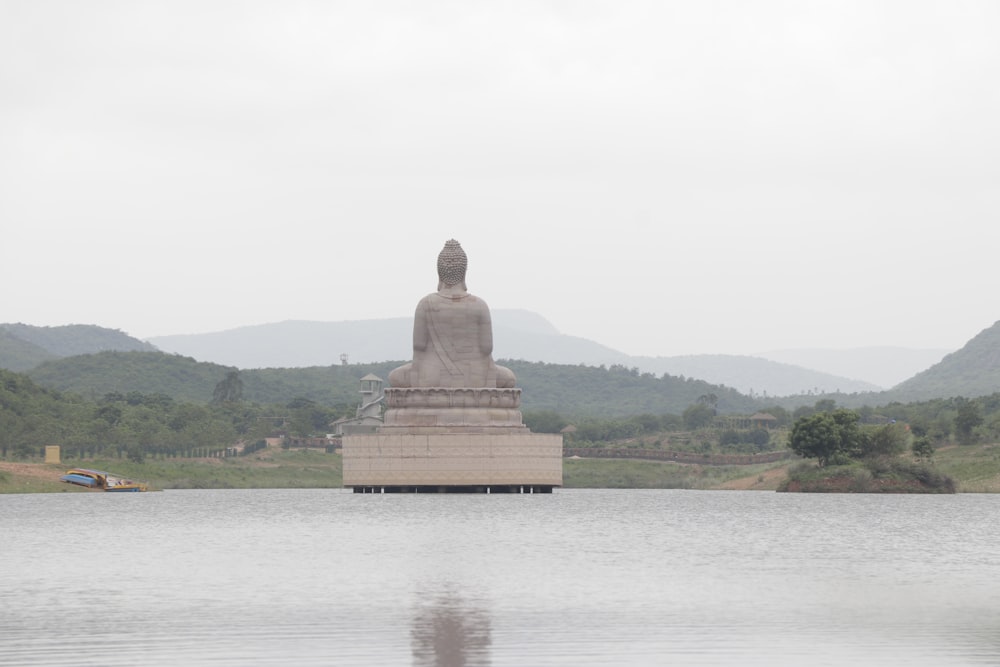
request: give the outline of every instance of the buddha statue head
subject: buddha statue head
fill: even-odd
[[[458,241],[451,239],[446,242],[437,259],[437,270],[439,278],[439,289],[455,287],[465,288],[465,277],[467,265],[467,256]]]

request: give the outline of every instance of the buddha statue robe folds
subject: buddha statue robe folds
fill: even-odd
[[[486,303],[467,291],[465,280],[467,258],[458,241],[448,240],[438,258],[438,291],[423,298],[417,305],[414,320],[412,361],[391,371],[385,396],[387,409],[380,433],[403,432],[409,433],[450,431],[477,432],[519,432],[525,430],[520,411],[520,389],[515,388],[515,377],[512,371],[495,363],[492,357],[493,342],[490,312]]]
[[[439,255],[438,262],[439,283],[437,292],[428,295],[419,302],[415,311],[413,337],[413,361],[392,371],[389,376],[390,386],[399,388],[410,387],[438,387],[509,388],[515,385],[515,376],[509,369],[496,365],[492,358],[493,341],[490,311],[485,302],[467,291],[465,282],[466,256],[457,240],[449,240]]]

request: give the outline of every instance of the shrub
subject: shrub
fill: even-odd
[[[935,451],[935,449],[929,437],[925,436],[921,436],[914,439],[911,448],[914,455],[917,459],[928,461],[932,458]]]
[[[903,452],[905,448],[907,435],[900,424],[887,424],[866,431],[861,441],[861,455],[865,458],[889,456],[894,456]]]
[[[730,429],[726,429],[720,435],[720,446],[725,447],[737,444],[741,442],[740,434],[736,430]]]
[[[852,492],[864,493],[872,490],[875,477],[870,470],[863,468],[856,468],[851,471],[848,489]]]

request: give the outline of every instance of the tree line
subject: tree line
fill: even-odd
[[[109,392],[96,400],[41,387],[23,375],[0,369],[0,456],[21,458],[38,456],[45,445],[60,444],[66,457],[118,456],[139,460],[147,456],[206,456],[230,447],[240,441],[253,443],[276,433],[303,436],[327,432],[329,423],[344,416],[353,415],[355,406],[344,404],[325,407],[310,399],[298,398],[283,404],[263,404],[247,402],[239,395],[238,376],[226,375],[217,386],[214,399],[206,403],[178,401],[163,393]]]
[[[281,368],[264,375],[215,366],[215,381],[202,400],[182,399],[164,392],[110,389],[97,396],[45,387],[23,374],[0,369],[0,456],[35,456],[45,445],[56,444],[82,456],[183,456],[230,447],[239,440],[252,443],[278,432],[300,437],[328,433],[329,424],[339,418],[353,416],[358,400],[358,377],[372,371],[387,373],[386,365],[301,370],[308,381],[292,387],[317,386],[334,375],[341,375],[334,400],[323,401],[303,393],[282,401],[256,401],[251,391],[256,383],[278,386]],[[578,376],[576,367],[558,367],[554,370],[567,374],[564,380],[585,378],[595,389],[593,396],[616,396],[620,401],[610,411],[582,412],[577,402],[570,411],[544,407],[524,410],[524,422],[535,432],[558,432],[572,424],[571,437],[578,447],[639,439],[647,447],[661,433],[675,433],[670,445],[683,444],[691,450],[717,446],[722,451],[751,452],[784,447],[788,442],[776,434],[796,421],[817,414],[834,412],[838,407],[831,398],[789,411],[780,405],[736,404],[730,395],[704,383],[648,377],[628,369],[586,369]],[[965,443],[1000,440],[1000,397],[999,393],[974,399],[959,397],[854,409],[859,424],[907,423],[917,441],[931,447],[950,441]],[[689,400],[678,410],[650,410],[647,402],[638,402],[631,414],[622,414],[631,392],[652,393],[680,382]],[[773,415],[777,429],[732,428],[725,418],[734,414],[736,405]],[[533,372],[550,377],[548,364],[512,364],[530,380]],[[164,369],[190,368],[196,361],[173,367],[156,354]],[[601,376],[608,380],[608,387],[598,388]],[[289,387],[275,395],[290,395]]]

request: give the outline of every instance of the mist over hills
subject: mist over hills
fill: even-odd
[[[498,358],[557,364],[581,364],[589,366],[623,366],[658,375],[669,374],[694,378],[757,395],[782,396],[803,393],[843,392],[850,393],[877,391],[885,387],[873,382],[757,357],[730,355],[699,355],[672,357],[632,356],[584,338],[562,334],[543,317],[529,310],[493,310],[494,338],[494,355]],[[152,337],[148,340],[161,350],[238,368],[289,368],[338,364],[344,354],[350,363],[375,363],[391,359],[407,360],[411,357],[412,317],[337,322],[289,321],[243,327],[214,333]],[[881,357],[885,363],[893,359],[892,350],[884,350]],[[914,365],[908,377],[927,366]]]
[[[217,332],[153,337],[147,341],[164,351],[240,368],[286,368],[340,364],[344,354],[349,363],[376,363],[388,360],[406,360],[412,357],[413,317],[328,322],[294,320],[241,327]],[[631,358],[627,355],[589,340],[560,334],[549,322],[537,314],[521,310],[498,310],[492,312],[495,357],[552,363],[582,363],[593,366],[624,364]]]
[[[1000,393],[1000,322],[981,332],[960,349],[888,391],[857,391],[849,380],[759,358],[728,355],[697,355],[689,357],[631,357],[588,340],[559,334],[543,317],[515,310],[508,319],[501,310],[495,330],[501,346],[516,352],[503,360],[518,372],[519,383],[538,406],[586,407],[587,412],[625,414],[638,409],[673,409],[703,394],[718,395],[720,410],[740,410],[776,404],[789,408],[811,404],[823,395],[846,407],[874,406],[962,396],[972,398]],[[44,386],[99,398],[105,392],[165,393],[186,400],[206,401],[216,383],[235,368],[241,368],[249,400],[283,402],[302,395],[321,401],[347,402],[357,392],[357,372],[387,376],[389,369],[409,358],[410,318],[388,320],[346,323],[290,322],[198,336],[172,337],[190,344],[207,339],[220,351],[242,350],[253,363],[222,363],[158,349],[121,332],[92,325],[49,327],[0,324],[0,367],[25,373]],[[371,329],[396,331],[385,335],[397,359],[363,363],[352,357],[346,365],[335,350],[351,350],[351,339],[341,333],[352,330],[364,355],[389,356],[379,345],[380,337]],[[268,365],[260,353],[275,349],[297,353],[300,366]],[[793,390],[781,391],[781,372],[786,373]],[[325,357],[319,364],[312,355],[320,348]],[[308,336],[287,338],[300,327]],[[893,348],[879,350],[880,357],[892,356]],[[404,338],[402,353],[396,337]],[[237,341],[247,330],[253,335]],[[581,363],[581,354],[593,355]],[[313,350],[301,341],[312,341]],[[528,359],[537,354],[543,361]]]
[[[883,388],[891,388],[939,362],[952,350],[939,348],[927,349],[915,349],[885,346],[870,346],[847,349],[829,349],[807,348],[764,351],[753,355],[781,363],[815,370],[839,376],[861,379]]]
[[[882,387],[870,383],[757,357],[733,355],[691,355],[672,357],[633,357],[631,363],[644,371],[697,378],[713,383],[733,387],[742,393],[754,396],[787,396],[806,393],[816,394],[827,393],[864,393],[881,391]]]

